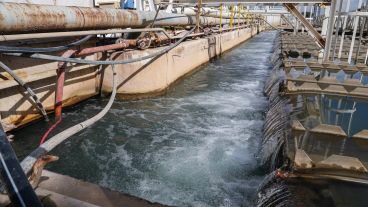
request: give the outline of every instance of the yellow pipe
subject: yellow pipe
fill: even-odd
[[[238,6],[238,31],[240,27],[240,9],[241,7],[239,3]]]
[[[230,29],[232,29],[233,25],[234,11],[234,7],[233,4],[230,8]]]
[[[220,32],[222,32],[222,16],[223,6],[221,3],[220,8]]]

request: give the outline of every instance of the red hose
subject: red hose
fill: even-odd
[[[62,119],[60,116],[60,119],[56,122],[46,131],[41,140],[39,144],[40,145],[42,145],[50,133],[61,123]]]

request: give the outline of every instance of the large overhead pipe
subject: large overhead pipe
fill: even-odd
[[[54,6],[29,4],[7,3],[2,2],[0,5],[0,34],[32,33],[41,32],[66,31],[77,30],[84,30],[103,29],[129,27],[135,28],[148,26],[154,19],[156,12],[149,12],[129,10],[113,9],[88,8],[78,7]],[[196,24],[196,18],[194,17],[181,14],[173,14],[160,11],[155,22],[155,26],[184,26]],[[200,24],[206,26],[220,24],[220,19],[209,17],[199,17]],[[221,22],[227,25],[230,21],[225,19]]]

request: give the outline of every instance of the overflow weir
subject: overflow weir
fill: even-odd
[[[368,57],[366,18],[366,6],[359,1],[356,12],[342,11],[343,0],[321,1],[288,1],[250,2],[242,0],[227,2],[208,0],[145,0],[129,1],[80,0],[67,3],[32,1],[7,0],[0,3],[0,156],[0,206],[245,206],[270,207],[293,206],[364,206],[368,168],[367,152],[368,128],[366,115],[368,111],[367,63]]]

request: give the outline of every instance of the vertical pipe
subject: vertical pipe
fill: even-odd
[[[62,115],[62,109],[63,95],[63,91],[65,79],[65,70],[67,66],[67,62],[59,62],[58,65],[57,74],[57,78],[55,94],[55,120],[56,122],[60,120]],[[64,57],[68,58],[75,54],[75,50],[68,50],[63,53],[62,57]]]
[[[336,1],[338,0],[332,0],[331,2],[331,6],[329,15],[328,28],[326,40],[326,44],[324,52],[323,60],[324,62],[329,60],[330,51],[331,47],[333,33],[335,17],[336,5]]]
[[[235,6],[231,5],[230,10],[230,29],[232,29],[233,25],[234,11],[234,7]]]
[[[220,34],[222,31],[222,8],[223,8],[222,4],[220,4]]]
[[[222,14],[223,10],[223,6],[221,3],[220,8],[220,26],[219,24],[220,30],[220,34],[222,31]]]
[[[237,9],[238,13],[237,11],[238,21],[238,30],[240,30],[240,13],[241,15],[240,7],[241,9],[240,4],[238,4]]]

